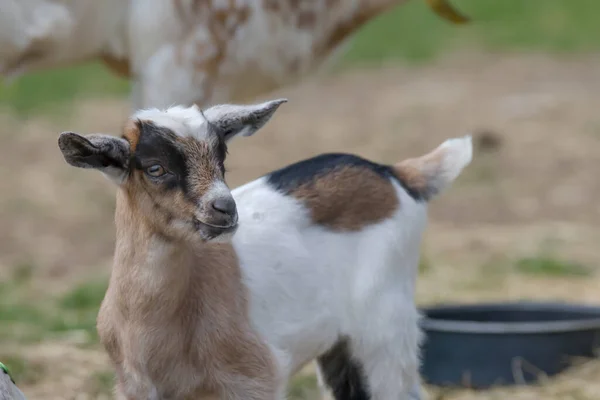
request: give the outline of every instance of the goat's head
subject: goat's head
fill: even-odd
[[[202,111],[196,107],[173,107],[165,110],[149,109],[139,111],[133,115],[125,126],[121,137],[96,134],[83,136],[73,132],[63,132],[57,141],[67,163],[76,167],[97,169],[122,188],[127,197],[129,206],[155,229],[165,236],[181,239],[226,240],[236,230],[238,219],[236,205],[224,178],[225,171],[224,166],[228,141],[237,135],[250,136],[265,124],[285,99],[279,99],[255,105],[218,105]]]

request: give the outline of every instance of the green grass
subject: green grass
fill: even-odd
[[[17,280],[0,286],[0,321],[4,321],[0,326],[0,341],[34,342],[52,337],[75,334],[81,335],[85,343],[97,343],[96,316],[107,286],[106,280],[91,281],[79,285],[59,298],[39,299],[33,299],[23,296],[32,290]]]
[[[594,52],[600,50],[600,25],[597,20],[600,10],[600,0],[451,0],[458,10],[472,18],[470,25],[461,26],[453,25],[433,13],[422,0],[412,0],[370,22],[355,36],[349,49],[342,60],[341,66],[345,67],[360,64],[378,64],[384,61],[397,60],[413,63],[421,63],[429,61],[440,55],[459,49],[483,49],[489,51],[537,51],[564,54],[583,52]],[[0,106],[10,106],[23,118],[46,109],[55,113],[68,112],[70,103],[83,96],[122,96],[128,93],[130,85],[127,81],[112,74],[100,64],[96,63],[82,66],[30,74],[19,79],[11,85],[0,85]]]
[[[525,274],[541,276],[574,277],[586,277],[592,275],[592,270],[588,267],[582,264],[549,256],[538,256],[534,257],[528,257],[517,260],[515,264],[517,271]]]
[[[428,61],[443,53],[462,48],[476,48],[492,51],[537,51],[557,53],[591,52],[600,50],[600,27],[596,17],[600,11],[600,1],[590,0],[450,0],[457,9],[472,19],[470,24],[461,26],[453,25],[433,14],[423,1],[413,1],[405,6],[401,5],[391,12],[380,17],[370,23],[357,35],[345,59],[350,62],[377,62],[392,59],[399,59],[410,62],[421,62]]]
[[[103,280],[101,281],[93,281],[82,284],[66,294],[61,298],[59,303],[62,309],[73,310],[85,311],[90,309],[97,309],[103,298],[107,288],[107,282]]]
[[[69,112],[69,105],[78,99],[85,97],[114,96],[125,96],[129,91],[129,81],[116,76],[107,70],[103,65],[95,63],[79,66],[32,73],[17,79],[9,84],[3,82],[0,86],[0,106],[8,106],[21,117],[25,118],[36,112],[41,111],[64,114]]]
[[[11,353],[4,354],[0,354],[0,360],[9,368],[11,376],[15,381],[17,385],[36,383],[45,373],[44,368],[41,364],[31,362],[21,357]]]
[[[99,371],[91,375],[90,379],[85,388],[87,393],[95,398],[99,398],[99,396],[111,396],[113,392],[115,377],[114,371]]]
[[[30,281],[34,271],[34,266],[30,263],[21,263],[17,264],[13,270],[13,279],[16,284],[19,285],[25,284]]]
[[[426,254],[422,253],[420,257],[419,262],[418,268],[419,274],[425,274],[432,271],[433,270],[433,266],[432,262],[428,256]]]
[[[316,376],[314,375],[301,375],[294,378],[290,383],[288,390],[288,399],[291,400],[316,399],[319,398],[319,393]]]

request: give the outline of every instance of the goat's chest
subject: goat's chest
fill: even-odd
[[[133,324],[125,328],[121,339],[125,349],[125,359],[130,361],[131,366],[136,369],[145,372],[152,381],[165,387],[170,387],[172,384],[186,386],[191,389],[197,387],[203,380],[202,366],[205,362],[200,350],[196,347],[197,341],[167,326],[150,327],[139,324]]]
[[[117,369],[117,373],[127,392],[131,393],[136,398],[140,398],[154,392],[159,394],[163,397],[185,398],[186,394],[203,392],[203,385],[207,378],[203,372],[207,370],[201,366],[207,364],[196,345],[199,341],[193,340],[193,329],[183,334],[175,328],[173,320],[155,325],[141,319],[132,318],[122,319],[109,319],[105,311],[98,314],[98,331],[102,342],[110,357]]]

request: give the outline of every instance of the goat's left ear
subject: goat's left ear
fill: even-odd
[[[91,168],[99,170],[109,179],[118,184],[122,183],[128,169],[130,150],[130,144],[124,139],[112,136],[99,134],[94,134],[83,136],[73,132],[63,132],[58,139],[58,144],[66,162],[73,166],[81,168]]]
[[[204,111],[204,115],[210,123],[216,126],[227,142],[234,137],[239,135],[246,136],[252,135],[266,124],[281,104],[288,101],[282,98],[253,105],[239,105],[229,104],[217,105],[209,108]]]

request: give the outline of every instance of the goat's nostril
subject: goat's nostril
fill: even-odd
[[[236,210],[236,204],[233,198],[218,198],[212,202],[212,207],[216,210],[222,213],[226,214],[231,215],[235,214]]]

